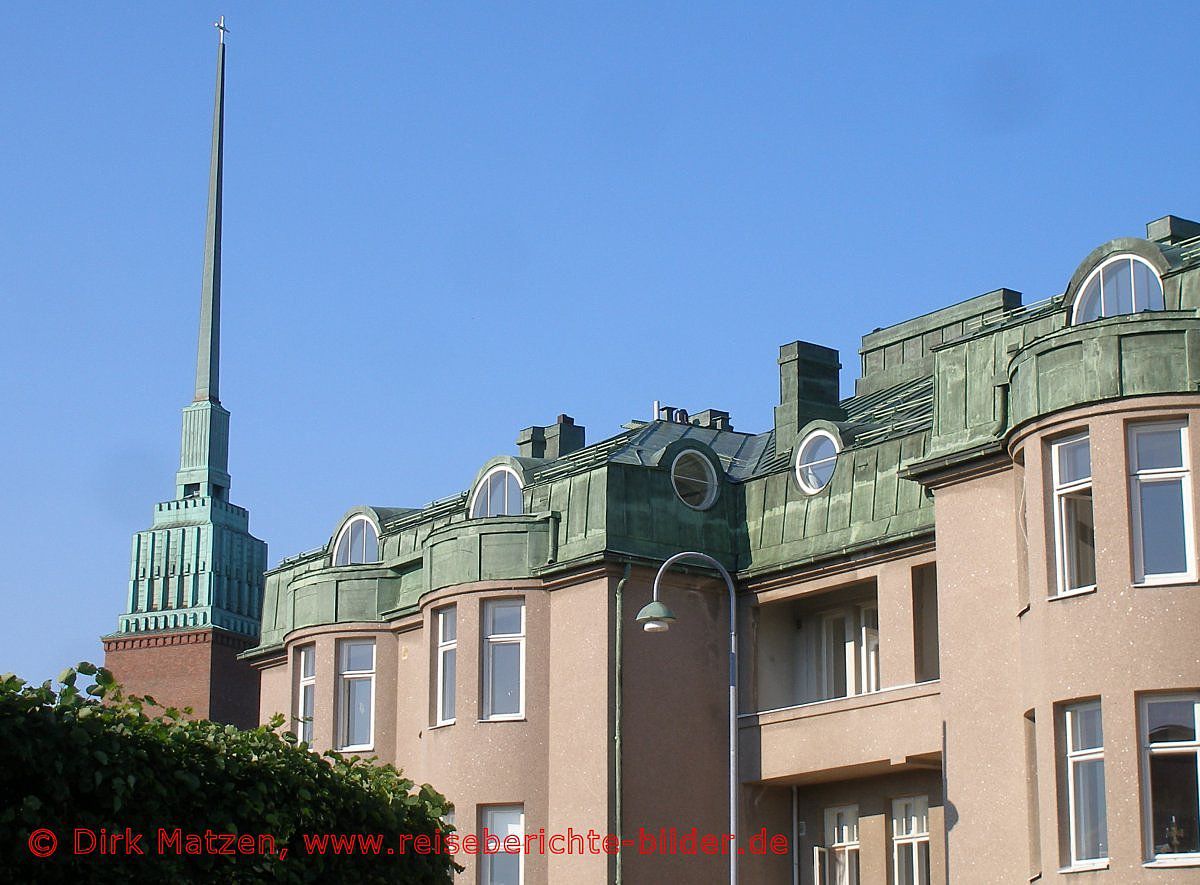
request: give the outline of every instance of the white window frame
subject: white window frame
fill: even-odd
[[[814,878],[821,885],[861,885],[861,852],[860,847],[858,804],[825,808],[824,823],[825,846],[814,849]],[[837,825],[837,816],[841,812],[848,820],[843,832]],[[845,876],[838,876],[836,868],[840,859],[844,864]],[[852,855],[855,861],[852,868],[858,873],[852,876],[850,860]]]
[[[1195,525],[1193,512],[1188,425],[1185,420],[1130,423],[1127,428],[1127,453],[1130,481],[1131,531],[1134,556],[1134,583],[1141,586],[1195,582],[1196,576]],[[1145,571],[1142,531],[1141,485],[1157,482],[1171,482],[1180,481],[1182,496],[1186,571],[1147,575]],[[1137,438],[1141,433],[1177,429],[1180,435],[1181,466],[1177,468],[1141,469],[1137,462]]]
[[[358,514],[347,520],[336,536],[331,561],[334,567],[345,567],[355,565],[366,565],[382,561],[382,554],[379,527],[370,517],[364,514]],[[358,523],[365,523],[375,535],[376,555],[375,560],[366,560],[364,551],[362,560],[354,560],[355,551],[347,548],[347,562],[343,563],[338,562],[339,549],[345,539],[349,545],[348,537],[353,526]]]
[[[300,741],[311,745],[314,731],[314,715],[316,695],[316,667],[315,644],[307,644],[296,649],[297,688],[295,734]],[[311,662],[312,675],[305,675],[305,665],[306,659]],[[305,688],[312,688],[312,693],[307,704],[305,700]]]
[[[480,822],[479,827],[480,849],[479,875],[481,885],[493,885],[491,863],[492,854],[485,853],[483,844],[485,828],[500,838],[502,846],[505,836],[510,834],[501,835],[489,827],[489,819],[494,814],[515,812],[519,815],[522,844],[523,849],[526,823],[523,805],[516,804],[512,805],[486,805],[480,807]],[[524,850],[518,853],[518,885],[524,885]],[[505,853],[502,847],[499,853]]]
[[[826,430],[818,428],[807,434],[797,448],[793,470],[793,474],[800,489],[808,495],[816,495],[828,488],[836,471],[837,462],[842,450],[841,444],[835,435]],[[803,477],[803,467],[826,463],[832,461],[834,470],[825,484],[817,485],[810,485]],[[825,458],[809,462],[804,461],[806,449],[819,438],[826,438],[833,444],[834,454],[831,458]]]
[[[1077,290],[1078,294],[1072,309],[1071,326],[1081,323],[1080,316],[1087,291],[1093,281],[1099,279],[1100,316],[1085,322],[1090,322],[1115,316],[1127,316],[1147,311],[1165,309],[1165,293],[1159,273],[1146,259],[1131,253],[1121,253],[1107,258],[1091,272]],[[1139,306],[1135,279],[1131,276],[1131,286],[1132,312],[1110,313],[1104,295],[1104,283],[1103,272],[1118,261],[1130,261],[1143,264],[1151,273],[1159,286],[1159,295],[1164,301],[1164,308],[1151,308],[1145,305]]]
[[[819,687],[823,700],[833,700],[877,692],[882,689],[879,665],[879,627],[867,627],[867,612],[874,612],[875,624],[879,625],[877,600],[833,608],[817,613],[820,623],[819,657],[817,663]],[[844,694],[837,694],[831,662],[844,660],[846,679],[846,690]],[[840,640],[831,635],[831,621],[843,620],[843,634]]]
[[[336,651],[337,657],[338,684],[337,688],[338,706],[336,748],[340,751],[360,751],[373,749],[376,718],[375,692],[376,684],[375,674],[377,649],[375,639],[338,639]],[[348,744],[349,719],[349,683],[356,680],[369,680],[370,689],[369,722],[369,742],[364,744]],[[372,655],[372,666],[370,670],[351,670],[347,668],[348,648],[354,645],[370,645]]]
[[[1200,779],[1200,693],[1146,694],[1139,699],[1139,726],[1143,776],[1142,803],[1143,832],[1148,863],[1158,866],[1200,866],[1200,852],[1187,852],[1157,854],[1154,849],[1152,784],[1150,770],[1150,761],[1153,756],[1172,755],[1195,755],[1199,781]],[[1178,741],[1149,743],[1149,704],[1162,702],[1192,702],[1195,730],[1193,741]],[[1200,809],[1197,809],[1198,821],[1200,821]]]
[[[1068,820],[1067,834],[1069,843],[1070,869],[1098,866],[1107,866],[1110,858],[1106,855],[1094,858],[1080,858],[1077,853],[1079,820],[1076,797],[1077,789],[1076,765],[1080,763],[1098,761],[1104,766],[1104,752],[1103,719],[1101,702],[1099,699],[1072,704],[1063,708],[1063,742],[1067,780],[1068,804],[1067,810]],[[1075,715],[1086,709],[1094,709],[1101,714],[1101,747],[1077,749],[1073,745],[1073,722]],[[1105,795],[1105,828],[1107,833],[1107,795]],[[1107,770],[1102,768],[1105,774],[1105,791],[1107,794]]]
[[[447,656],[453,654],[455,658],[454,672],[457,676],[457,605],[450,605],[434,611],[436,638],[435,721],[435,725],[448,725],[456,722],[456,708],[457,696],[455,684],[450,684],[450,710],[446,710],[444,705],[446,685],[445,681]],[[454,623],[454,638],[446,639],[446,623]]]
[[[523,597],[504,597],[484,600],[482,614],[483,618],[482,643],[483,686],[481,720],[490,721],[520,720],[525,718],[526,624],[526,605]],[[492,713],[493,701],[491,693],[493,659],[492,650],[501,645],[516,645],[519,649],[519,663],[518,686],[519,698],[518,711],[514,713]],[[491,613],[497,606],[515,604],[520,605],[521,628],[519,633],[491,633]]]
[[[929,856],[930,833],[928,823],[928,795],[919,795],[895,798],[892,803],[893,885],[899,885],[900,858],[904,852],[910,852],[913,860],[913,868],[918,885],[930,885],[930,872],[927,861],[923,858],[920,849],[922,842],[926,845],[925,857]],[[912,814],[910,818],[905,812],[906,803],[912,806]]]
[[[500,464],[488,470],[477,483],[470,499],[467,511],[469,518],[491,518],[501,515],[518,515],[524,513],[524,502],[523,497],[524,485],[521,477],[518,472],[508,465]],[[512,476],[521,492],[520,507],[517,514],[500,514],[492,513],[476,516],[475,511],[476,505],[481,494],[489,494],[489,511],[491,510],[490,503],[490,495],[488,491],[489,481],[496,473],[504,473]],[[505,485],[507,500],[507,481]]]
[[[1065,447],[1084,441],[1088,444],[1089,464],[1091,460],[1090,432],[1086,430],[1055,441],[1051,446],[1051,456],[1053,487],[1053,516],[1056,569],[1056,596],[1067,596],[1087,593],[1096,590],[1096,582],[1078,587],[1069,587],[1069,569],[1070,555],[1067,544],[1066,517],[1067,502],[1070,497],[1084,491],[1093,491],[1093,473],[1090,468],[1087,478],[1065,483],[1060,480],[1060,453]],[[1096,571],[1095,540],[1093,536],[1093,571]],[[1095,504],[1093,492],[1093,532],[1095,523]]]

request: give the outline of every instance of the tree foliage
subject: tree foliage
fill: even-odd
[[[253,731],[186,718],[180,710],[159,708],[152,697],[124,696],[107,670],[83,663],[60,674],[58,691],[49,682],[35,687],[10,674],[0,676],[0,867],[15,877],[9,881],[164,882],[168,881],[401,883],[407,885],[448,882],[454,864],[446,853],[418,853],[401,836],[436,838],[450,829],[438,820],[449,810],[446,800],[427,784],[418,788],[393,767],[331,751],[319,756],[282,729],[282,716]],[[215,854],[211,842],[200,855],[158,850],[158,828],[185,833],[244,834],[273,837],[276,853]],[[330,834],[382,834],[379,852],[316,853],[303,835]],[[105,839],[88,837],[124,833],[144,834],[136,844],[144,854],[127,856],[123,838],[115,844],[116,854],[101,854]],[[42,859],[31,851],[30,838],[41,827],[57,838],[57,851]],[[89,854],[75,853],[75,830],[83,830],[81,849],[94,845]],[[83,691],[76,685],[80,675],[95,678]]]

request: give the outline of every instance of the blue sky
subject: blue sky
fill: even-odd
[[[738,430],[767,430],[777,395],[777,346],[799,338],[840,348],[848,393],[863,332],[1005,285],[1036,301],[1060,292],[1088,250],[1166,213],[1200,218],[1200,181],[1191,168],[1198,137],[1195,4],[969,4],[948,13],[946,4],[352,4],[14,4],[5,8],[6,50],[0,57],[0,260],[4,309],[0,529],[7,540],[0,668],[40,680],[81,659],[97,660],[125,599],[130,538],[173,493],[181,409],[191,398],[218,12],[228,19],[222,401],[232,412],[232,500],[250,509],[252,531],[269,542],[270,561],[324,544],[343,511],[358,503],[412,507],[467,487],[485,459],[512,450],[518,430],[567,411],[598,441],[660,400],[691,409],[726,408]]]

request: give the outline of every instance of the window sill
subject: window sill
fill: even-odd
[[[351,746],[334,748],[336,752],[345,754],[350,753],[355,753],[355,754],[374,751],[373,745],[363,745],[359,746]]]
[[[427,730],[434,730],[444,728],[455,725],[457,720],[452,719],[446,721],[440,722],[429,726]]]
[[[525,715],[513,716],[509,716],[496,716],[488,718],[482,718],[477,720],[478,723],[483,724],[501,722],[523,722],[527,721]]]
[[[1195,587],[1197,583],[1195,577],[1187,575],[1170,575],[1161,577],[1149,577],[1133,583],[1133,588],[1176,588]]]
[[[1195,867],[1200,866],[1200,855],[1194,854],[1189,854],[1174,858],[1160,858],[1143,864],[1143,867],[1151,869],[1162,868]]]
[[[1049,602],[1055,601],[1093,594],[1097,592],[1097,585],[1090,586],[1067,591],[1047,597]],[[1069,870],[1075,869],[1075,867],[1063,868]]]
[[[1059,874],[1069,874],[1105,870],[1109,869],[1110,862],[1108,858],[1103,858],[1081,862],[1071,866],[1058,869]]]

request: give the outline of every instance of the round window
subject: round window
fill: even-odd
[[[718,484],[716,472],[710,460],[699,452],[693,450],[681,452],[673,461],[671,471],[672,482],[676,493],[682,502],[693,509],[702,510],[711,507],[717,498]]]
[[[823,490],[829,483],[835,470],[838,454],[838,445],[832,434],[823,430],[815,430],[806,437],[800,447],[796,464],[796,478],[801,488],[811,495]]]

